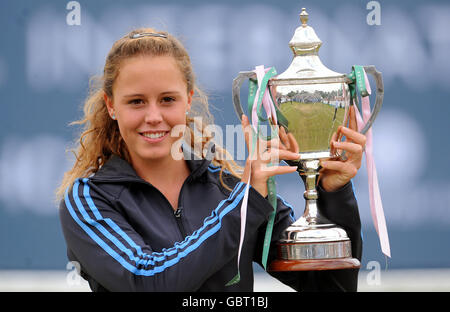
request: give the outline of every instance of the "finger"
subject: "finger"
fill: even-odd
[[[254,137],[252,136],[256,135],[254,132],[253,127],[251,126],[247,116],[243,115],[242,116],[242,125],[244,134],[244,138],[246,143],[247,151],[249,156],[252,160],[256,160],[259,154],[260,155],[261,154],[260,150],[261,148],[260,144],[260,140],[256,140],[256,142],[255,147],[253,141]]]
[[[335,147],[334,144],[336,141],[337,143],[338,136],[337,131],[333,133],[330,141],[330,154],[332,155],[336,155],[337,152]]]
[[[266,176],[267,177],[278,175],[286,174],[295,172],[296,171],[298,167],[296,166],[263,166],[262,165],[261,170]]]
[[[344,150],[352,154],[353,155],[358,155],[362,156],[363,148],[361,145],[356,143],[344,141],[345,142],[334,142],[333,145],[336,148],[342,150]]]
[[[241,117],[241,124],[243,128],[245,128],[250,125],[248,117],[244,114]]]
[[[284,127],[281,126],[279,131],[279,135],[281,142],[287,150],[291,150],[291,147],[290,143],[289,138]]]
[[[242,116],[241,125],[244,133],[244,137],[246,144],[248,153],[250,150],[250,144],[249,144],[251,132],[252,130],[247,117],[244,113]]]
[[[365,146],[366,142],[366,136],[354,130],[350,129],[346,127],[341,126],[338,130],[339,131],[346,136],[347,140],[350,140],[354,142],[363,146]]]
[[[344,162],[353,164],[358,170],[361,167],[363,151],[362,147],[358,144],[349,142],[335,142],[334,144],[337,149],[339,150],[339,154],[343,154],[342,150],[346,151],[347,152],[344,160],[341,156],[341,159],[337,162]]]
[[[271,148],[266,151],[262,154],[261,155],[260,160],[266,163],[269,162],[278,163],[282,160],[298,160],[301,156],[297,153],[296,153],[286,150]]]
[[[260,139],[260,143],[265,146],[266,149],[273,147],[276,148],[281,148],[285,149],[285,146],[283,144],[279,144],[281,143],[279,138],[274,138],[270,140],[264,140]]]
[[[338,172],[343,176],[352,178],[352,177],[356,176],[358,168],[351,163],[338,161],[332,161],[328,160],[326,161],[321,161],[321,165],[323,169],[328,170],[330,170]]]
[[[295,153],[299,153],[299,146],[297,140],[295,138],[292,133],[288,133],[287,135],[290,142],[290,151]]]
[[[251,163],[250,159],[247,159],[245,164],[244,171],[242,175],[241,181],[245,183],[247,183],[249,179],[250,173],[250,166],[252,165],[252,161]]]
[[[356,116],[356,112],[354,106],[355,105],[351,105],[350,107],[349,116],[349,128],[355,131],[358,131]]]
[[[338,138],[338,136],[337,132],[335,132],[332,134],[331,141],[332,142],[336,142]]]

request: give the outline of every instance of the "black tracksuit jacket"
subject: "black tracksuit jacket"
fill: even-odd
[[[263,241],[268,217],[273,209],[269,202],[254,189],[250,187],[245,238],[240,259],[241,282],[230,286],[224,286],[237,274],[237,257],[240,234],[240,209],[246,185],[230,175],[224,174],[225,181],[233,190],[227,191],[219,181],[220,168],[213,166],[209,160],[186,160],[191,172],[182,187],[175,213],[170,203],[159,190],[139,177],[129,163],[113,155],[94,176],[76,181],[67,191],[60,204],[59,215],[67,247],[67,254],[70,261],[76,261],[80,264],[81,274],[88,282],[93,291],[253,291],[253,262],[261,263]],[[319,203],[323,215],[346,230],[351,240],[353,256],[361,260],[362,248],[360,218],[351,182],[337,192],[325,192],[319,187]],[[270,274],[296,290],[315,291],[357,291],[358,269],[300,272],[271,272]],[[268,263],[276,257],[276,241],[281,237],[281,233],[294,221],[293,209],[279,196]]]

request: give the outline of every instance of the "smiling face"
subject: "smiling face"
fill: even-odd
[[[172,144],[181,138],[170,135],[171,131],[176,125],[186,125],[186,112],[190,109],[193,91],[188,92],[185,80],[174,58],[170,56],[138,56],[125,60],[121,65],[119,73],[113,85],[113,100],[104,95],[110,116],[114,114],[119,126],[120,133],[127,146],[133,165],[149,161],[160,161],[171,156]]]

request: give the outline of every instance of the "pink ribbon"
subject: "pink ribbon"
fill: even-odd
[[[373,155],[373,146],[372,129],[370,128],[366,134],[366,145],[365,149],[366,157],[366,163],[368,174],[370,209],[375,228],[379,237],[382,252],[388,257],[391,257],[389,240],[385,218],[381,198],[378,181],[377,172]],[[363,120],[355,103],[353,104],[357,121],[358,130],[361,131],[371,116],[370,101],[369,96],[361,97],[362,101],[362,110]],[[367,92],[371,95],[371,90],[368,78],[364,71]]]
[[[258,90],[257,90],[252,109],[252,125],[256,133],[257,131],[258,118],[257,111],[257,104],[259,96],[259,93],[261,89],[261,84],[265,74],[272,68],[264,68],[264,64],[259,66],[256,66],[254,72],[256,73],[258,84]],[[272,118],[273,124],[277,124],[276,111],[272,100],[268,88],[266,88],[262,100],[262,104],[266,112],[267,116]]]

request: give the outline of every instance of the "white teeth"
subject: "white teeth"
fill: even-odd
[[[165,132],[160,132],[162,133],[143,133],[143,136],[153,139],[156,139],[161,137],[165,135]]]

